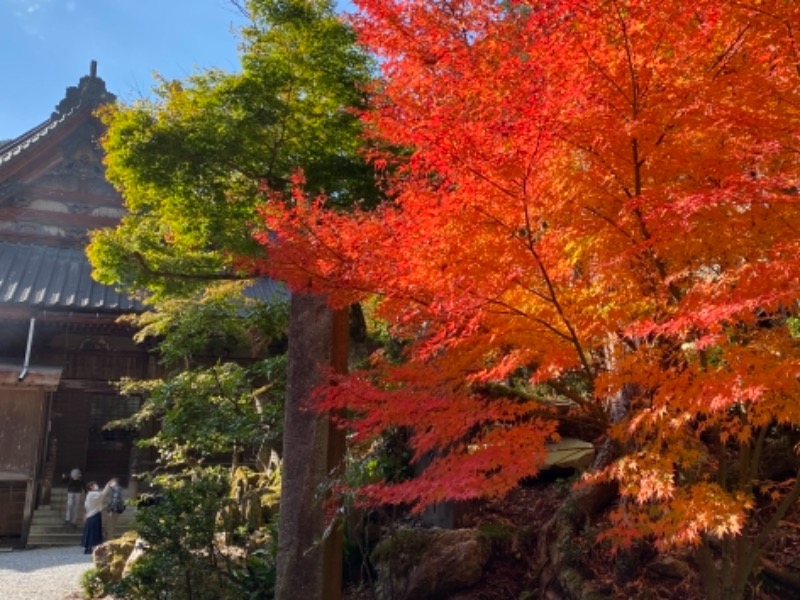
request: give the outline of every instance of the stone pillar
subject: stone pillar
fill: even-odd
[[[326,478],[328,466],[327,459],[329,438],[328,419],[309,409],[308,397],[320,380],[319,365],[331,364],[332,312],[321,297],[307,294],[293,293],[291,301],[289,335],[287,392],[285,412],[281,494],[278,541],[276,600],[320,600],[324,589],[322,534],[325,526],[318,485]]]

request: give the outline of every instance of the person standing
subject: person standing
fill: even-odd
[[[109,481],[101,492],[97,483],[93,481],[87,485],[87,492],[85,501],[86,519],[84,525],[81,545],[84,549],[84,554],[91,554],[94,548],[103,542],[102,525],[102,513],[108,496],[113,487],[119,486],[116,478],[115,478]]]
[[[67,497],[65,517],[65,524],[74,526],[77,526],[77,522],[81,497],[85,490],[82,474],[79,469],[75,468],[71,470],[67,483]]]
[[[118,484],[111,487],[111,489],[107,505],[107,511],[108,517],[106,523],[107,526],[106,539],[114,539],[116,536],[116,528],[119,515],[125,511],[126,507],[122,492],[122,487]]]

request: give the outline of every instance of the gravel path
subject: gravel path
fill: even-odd
[[[61,600],[69,596],[75,598],[74,593],[80,591],[80,578],[82,573],[93,566],[90,555],[84,555],[82,547],[58,547],[0,552],[0,597],[4,600]]]

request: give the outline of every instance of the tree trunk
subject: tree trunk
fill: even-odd
[[[540,532],[538,545],[540,566],[539,596],[546,599],[555,598],[570,600],[607,600],[604,595],[593,590],[591,585],[581,574],[581,566],[568,550],[573,546],[574,539],[580,537],[587,521],[604,510],[618,497],[617,486],[609,482],[580,487],[572,490]],[[632,398],[638,391],[635,385],[625,384],[619,392],[609,403],[607,408],[610,423],[618,423],[627,416]],[[607,437],[599,446],[592,470],[602,469],[613,461],[617,453],[612,440]]]
[[[338,522],[332,529],[324,541],[323,552],[323,600],[337,600],[341,599],[344,544],[344,533]],[[349,329],[350,321],[347,309],[340,309],[333,312],[332,319],[332,338],[331,365],[336,373],[343,374],[348,373],[348,363],[350,343]],[[337,477],[341,475],[344,460],[346,453],[346,436],[345,431],[336,427],[330,419],[328,426],[327,465],[328,473]]]
[[[330,365],[332,356],[332,312],[322,297],[306,294],[294,293],[291,300],[288,359],[288,378],[283,439],[283,461],[278,540],[276,600],[319,600],[323,597],[325,585],[323,569],[323,546],[321,542],[325,525],[319,490],[328,473],[329,420],[310,409],[308,402],[311,391],[320,383],[320,365]]]
[[[573,545],[574,539],[580,536],[587,521],[607,507],[617,496],[616,486],[609,484],[597,484],[572,490],[554,515],[545,525],[539,533],[539,545],[540,579],[539,598],[556,598],[568,600],[608,600],[603,594],[593,591],[580,572],[580,566],[570,554],[569,550]]]

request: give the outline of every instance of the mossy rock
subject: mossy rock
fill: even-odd
[[[472,587],[480,581],[491,551],[491,541],[476,529],[462,529],[454,530],[402,528],[394,531],[380,542],[370,556],[378,574],[376,589],[379,600],[430,600],[449,597],[453,594]]]
[[[93,558],[98,577],[105,585],[120,581],[122,577],[124,569],[129,557],[133,551],[138,535],[133,531],[125,533],[120,537],[102,544],[95,549]]]

